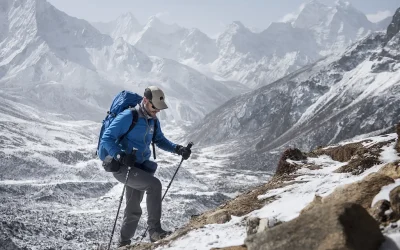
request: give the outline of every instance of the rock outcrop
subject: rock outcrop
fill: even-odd
[[[295,219],[259,233],[248,237],[245,243],[249,250],[257,250],[261,249],[266,250],[285,250],[289,249],[304,250],[341,249],[364,250],[377,250],[384,240],[384,238],[377,223],[362,206],[354,203],[343,203],[332,205],[330,204],[318,206],[304,213]]]

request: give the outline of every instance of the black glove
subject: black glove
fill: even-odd
[[[118,172],[120,169],[120,163],[111,156],[107,156],[103,162],[102,165],[105,170],[105,171],[110,172]]]
[[[134,167],[134,165],[136,161],[136,155],[134,154],[126,154],[123,152],[119,152],[116,157],[119,162],[124,165],[130,167]]]
[[[184,160],[186,160],[190,157],[191,153],[191,149],[190,148],[181,146],[182,145],[177,145],[175,149],[175,152],[179,155],[181,155]]]

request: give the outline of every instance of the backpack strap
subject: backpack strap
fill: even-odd
[[[152,139],[152,143],[153,155],[154,161],[156,158],[155,143],[154,144],[157,129],[158,127],[158,121],[156,120],[154,120],[154,130]]]
[[[119,138],[118,143],[119,144],[129,133],[135,126],[138,120],[138,111],[134,108],[129,108],[131,111],[133,118],[132,117],[132,122],[129,128],[126,133],[125,133]]]

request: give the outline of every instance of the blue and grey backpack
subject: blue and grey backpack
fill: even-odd
[[[107,113],[107,115],[103,121],[99,136],[98,144],[96,152],[97,156],[98,154],[101,139],[104,132],[118,114],[127,109],[131,109],[133,117],[132,123],[126,133],[125,133],[118,139],[118,143],[133,129],[136,124],[138,120],[138,112],[134,107],[142,101],[143,97],[136,93],[124,90],[118,94],[114,99],[111,105],[110,109]],[[152,141],[153,147],[153,155],[154,159],[156,158],[155,153],[154,146],[154,142],[155,134],[154,132]],[[157,128],[157,123],[155,123],[155,132]]]

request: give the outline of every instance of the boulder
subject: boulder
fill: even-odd
[[[399,122],[396,126],[396,132],[398,136],[398,138],[396,142],[395,148],[398,153],[400,153],[400,138],[399,140],[400,136],[400,124]]]
[[[381,164],[381,162],[378,158],[377,156],[371,155],[369,156],[360,156],[352,158],[347,164],[343,166],[336,170],[335,169],[335,173],[351,173],[354,175],[358,175],[364,172],[365,170],[370,168],[375,165]]]
[[[209,224],[222,224],[227,222],[231,220],[231,216],[227,210],[223,209],[219,210],[218,210],[208,215],[206,219],[206,223]]]
[[[248,217],[246,221],[246,228],[247,236],[257,233],[259,224],[260,222],[260,218],[256,217]]]
[[[350,159],[359,154],[363,154],[366,150],[362,144],[362,142],[358,142],[356,143],[352,143],[339,146],[335,147],[323,148],[318,148],[315,150],[309,153],[308,156],[312,157],[316,157],[322,155],[326,155],[330,156],[333,160],[337,161],[344,162],[350,161]],[[368,141],[363,141],[366,142]]]
[[[274,177],[281,177],[279,176],[290,174],[294,172],[301,167],[298,166],[298,165],[287,162],[288,159],[295,161],[299,161],[307,159],[306,155],[302,153],[299,149],[295,148],[289,148],[284,151],[278,163],[278,164]]]
[[[396,187],[390,191],[389,195],[391,207],[396,217],[396,220],[400,215],[400,186],[398,186]]]
[[[266,230],[267,228],[271,228],[275,226],[280,224],[281,222],[274,217],[272,218],[263,218],[261,219],[257,217],[251,217],[246,220],[247,236]]]
[[[342,203],[340,204],[326,204],[320,205],[303,213],[298,217],[292,220],[246,238],[245,244],[249,250],[285,250],[289,249],[304,250],[343,249],[360,250],[377,250],[384,240],[378,224],[360,204],[350,203]]]
[[[400,178],[400,161],[397,161],[386,164],[377,172],[386,175],[394,179]]]
[[[374,204],[370,211],[372,217],[380,223],[383,223],[389,221],[390,217],[390,214],[387,212],[390,210],[391,206],[390,202],[387,200],[380,200]]]
[[[394,180],[388,176],[377,173],[372,173],[360,181],[353,183],[337,187],[334,192],[327,196],[322,199],[322,204],[332,204],[350,202],[359,204],[366,209],[370,209],[373,200],[376,195],[380,192],[382,187],[390,184],[395,182]]]

